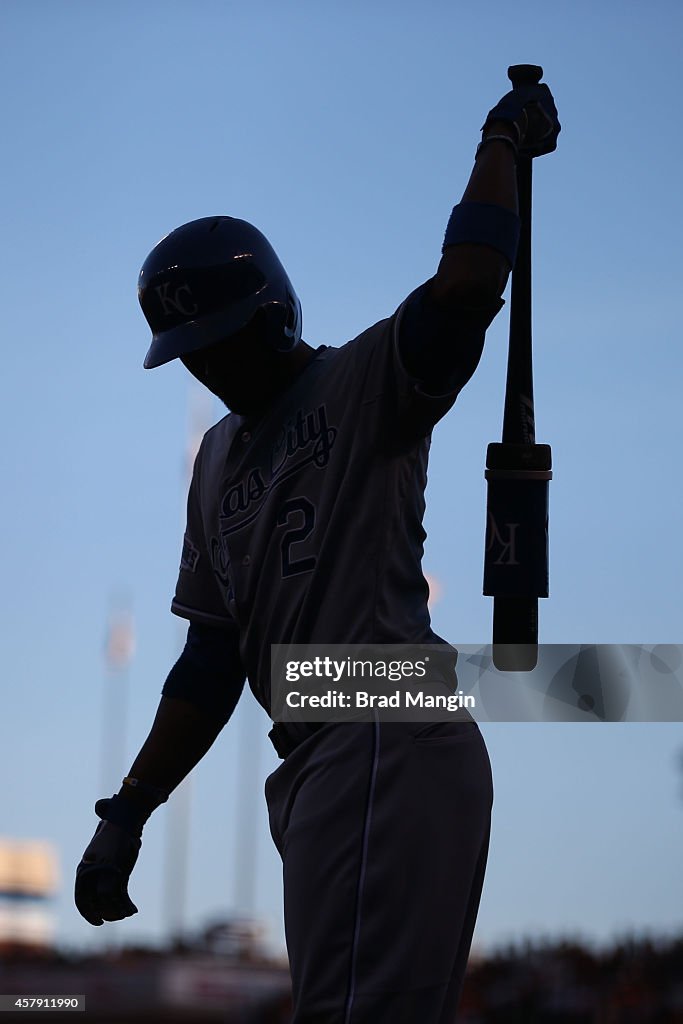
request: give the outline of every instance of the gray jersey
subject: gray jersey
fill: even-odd
[[[428,588],[422,572],[424,495],[431,428],[455,402],[456,393],[428,396],[402,366],[397,343],[402,305],[391,318],[382,320],[340,348],[321,348],[293,383],[263,416],[252,420],[230,413],[206,433],[196,459],[188,501],[188,516],[180,572],[171,611],[190,620],[239,630],[240,655],[258,701],[269,711],[270,645],[293,643],[437,643],[427,608]]]

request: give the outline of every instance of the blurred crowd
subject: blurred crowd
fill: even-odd
[[[554,1022],[566,1024],[683,1024],[683,938],[664,942],[634,938],[623,940],[600,952],[575,942],[543,943],[527,941],[484,957],[472,956],[461,1003],[459,1024],[544,1024]]]
[[[106,954],[84,956],[43,949],[0,947],[0,992],[85,994],[87,1022],[191,1022],[195,1024],[289,1024],[291,1009],[287,962],[262,955],[249,941],[236,944],[234,928],[208,932],[200,946],[177,944],[170,950],[124,949]],[[472,952],[457,1024],[670,1024],[683,1024],[683,938],[661,941],[633,937],[597,951],[577,942],[540,942],[529,940],[483,955]],[[9,1024],[16,1014],[3,1012],[3,1024]]]

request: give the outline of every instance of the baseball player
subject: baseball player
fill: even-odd
[[[545,84],[513,89],[488,113],[465,194],[450,216],[437,273],[408,296],[395,313],[337,348],[303,342],[300,302],[274,250],[259,230],[243,220],[222,216],[199,219],[172,231],[151,251],[139,275],[139,299],[153,336],[144,367],[156,367],[177,357],[230,411],[206,433],[197,455],[188,500],[187,525],[172,612],[189,620],[186,646],[168,676],[150,733],[117,794],[94,805],[100,822],[77,870],[75,896],[79,912],[94,926],[138,912],[127,892],[145,822],[209,749],[237,705],[245,681],[269,714],[271,644],[446,644],[431,629],[422,569],[424,494],[431,431],[478,367],[486,330],[499,310],[518,241],[516,160],[520,151],[535,157],[555,150],[560,127],[551,93]],[[479,904],[488,850],[493,791],[489,759],[479,728],[472,719],[428,724],[385,722],[376,718],[354,723],[275,723],[269,736],[283,762],[265,781],[270,829],[283,863],[285,929],[292,977],[295,1024],[445,1024],[454,1020]]]

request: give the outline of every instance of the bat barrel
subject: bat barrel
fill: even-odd
[[[538,600],[534,598],[525,599],[497,597],[494,602],[492,658],[494,666],[500,672],[530,672],[536,667],[538,658]]]

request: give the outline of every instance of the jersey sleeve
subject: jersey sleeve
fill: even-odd
[[[235,625],[223,597],[212,563],[203,523],[201,500],[201,472],[204,447],[202,442],[194,464],[193,473],[188,495],[187,508],[187,522],[184,536],[177,584],[170,610],[178,616],[203,625],[231,628]]]
[[[430,296],[430,279],[412,293],[399,310],[396,336],[397,358],[404,372],[418,381],[418,389],[432,396],[461,390],[475,371],[482,353],[486,331],[505,302],[500,297],[483,306],[460,305],[448,310],[441,308]]]
[[[429,300],[429,280],[409,295],[390,320],[390,332],[385,342],[395,390],[396,408],[399,419],[412,435],[426,435],[454,404],[459,393],[473,374],[481,356],[486,330],[504,304],[501,298],[488,306],[479,308],[465,308],[445,314]]]

